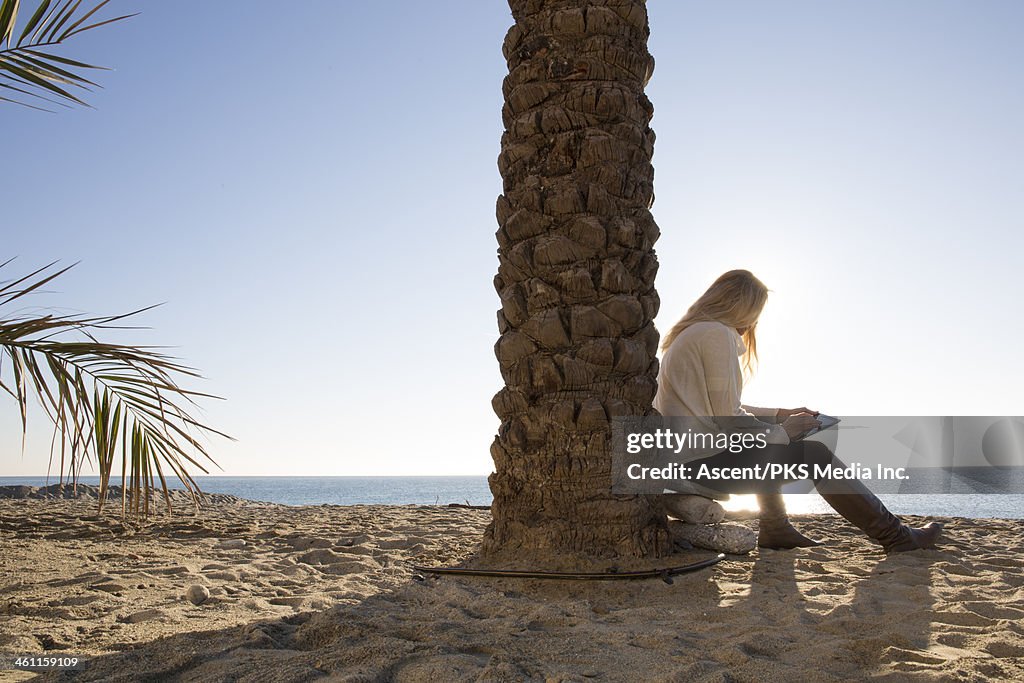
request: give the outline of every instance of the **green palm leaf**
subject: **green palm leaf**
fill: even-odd
[[[169,511],[172,507],[166,478],[177,476],[197,505],[199,490],[191,471],[207,472],[205,465],[214,462],[200,437],[214,435],[231,438],[194,418],[189,411],[196,407],[195,399],[211,395],[185,388],[178,382],[201,375],[155,347],[105,343],[96,338],[103,329],[126,329],[122,322],[148,308],[117,316],[92,317],[47,314],[4,314],[4,307],[33,293],[68,270],[52,263],[23,277],[0,283],[0,388],[13,397],[19,407],[24,437],[27,430],[29,401],[35,398],[54,425],[51,465],[58,454],[61,481],[76,482],[85,465],[93,462],[100,475],[99,503],[101,510],[108,494],[110,477],[120,456],[122,481],[122,515],[148,516],[158,483]]]
[[[66,106],[77,104],[88,106],[75,92],[89,90],[97,85],[76,71],[102,68],[55,54],[65,41],[81,33],[135,16],[131,14],[87,22],[108,4],[110,0],[103,0],[90,8],[82,8],[82,0],[42,0],[21,29],[20,33],[16,31],[21,0],[0,0],[0,87],[7,96],[0,95],[0,100],[47,111],[42,102]]]

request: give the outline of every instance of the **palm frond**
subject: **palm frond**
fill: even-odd
[[[21,0],[0,0],[0,87],[7,96],[0,95],[0,100],[48,111],[43,102],[63,106],[80,105],[89,106],[78,96],[98,85],[78,72],[103,68],[58,55],[56,51],[69,39],[81,33],[135,16],[130,14],[90,22],[111,0],[104,0],[91,7],[82,7],[82,0],[42,0],[18,33],[17,28]]]
[[[24,440],[27,431],[29,402],[34,397],[54,426],[51,465],[59,448],[61,481],[76,482],[85,464],[93,461],[100,475],[100,508],[104,505],[116,459],[120,451],[123,490],[122,514],[144,515],[149,514],[151,494],[155,494],[157,480],[169,510],[168,474],[177,477],[197,503],[199,488],[190,472],[195,469],[207,473],[206,464],[215,464],[200,437],[214,435],[232,438],[198,420],[189,412],[197,406],[195,398],[217,398],[179,385],[180,380],[200,378],[200,373],[154,347],[101,342],[96,335],[99,330],[126,328],[120,322],[149,308],[120,315],[96,317],[52,314],[0,314],[0,387],[14,398],[20,410]],[[0,284],[0,307],[22,299],[73,267],[58,268],[53,262],[25,276]]]

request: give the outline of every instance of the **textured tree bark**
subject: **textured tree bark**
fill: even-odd
[[[654,68],[647,46],[648,24],[645,0],[509,0],[515,22],[503,42],[509,73],[504,82],[503,135],[498,163],[504,191],[497,201],[499,267],[494,283],[502,304],[497,316],[501,337],[494,348],[506,386],[492,400],[501,424],[491,450],[496,470],[488,480],[494,496],[493,521],[485,533],[482,556],[642,556],[663,554],[669,544],[663,516],[643,497],[611,495],[611,416],[655,414],[651,405],[656,390],[658,334],[652,322],[660,302],[653,283],[658,266],[653,246],[660,232],[649,210],[653,200],[653,109],[643,90]]]

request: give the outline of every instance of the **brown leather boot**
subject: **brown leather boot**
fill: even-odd
[[[932,522],[919,529],[911,528],[904,524],[884,506],[882,502],[859,480],[830,480],[823,486],[828,492],[819,492],[829,505],[850,522],[866,533],[871,538],[881,544],[886,552],[900,552],[933,547],[943,528],[942,523]]]
[[[757,494],[759,510],[758,546],[763,548],[782,549],[790,549],[800,547],[811,547],[821,545],[820,542],[805,537],[790,524],[785,508],[784,500],[781,493]]]

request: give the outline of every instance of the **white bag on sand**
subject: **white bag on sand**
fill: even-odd
[[[692,524],[679,521],[670,521],[668,527],[673,539],[686,541],[697,547],[708,549],[731,554],[745,554],[756,548],[757,538],[756,533],[748,527],[740,524],[726,522],[712,525]]]
[[[668,515],[679,520],[692,524],[715,524],[725,519],[725,509],[716,501],[699,495],[681,494],[667,494],[662,497],[662,503]]]

